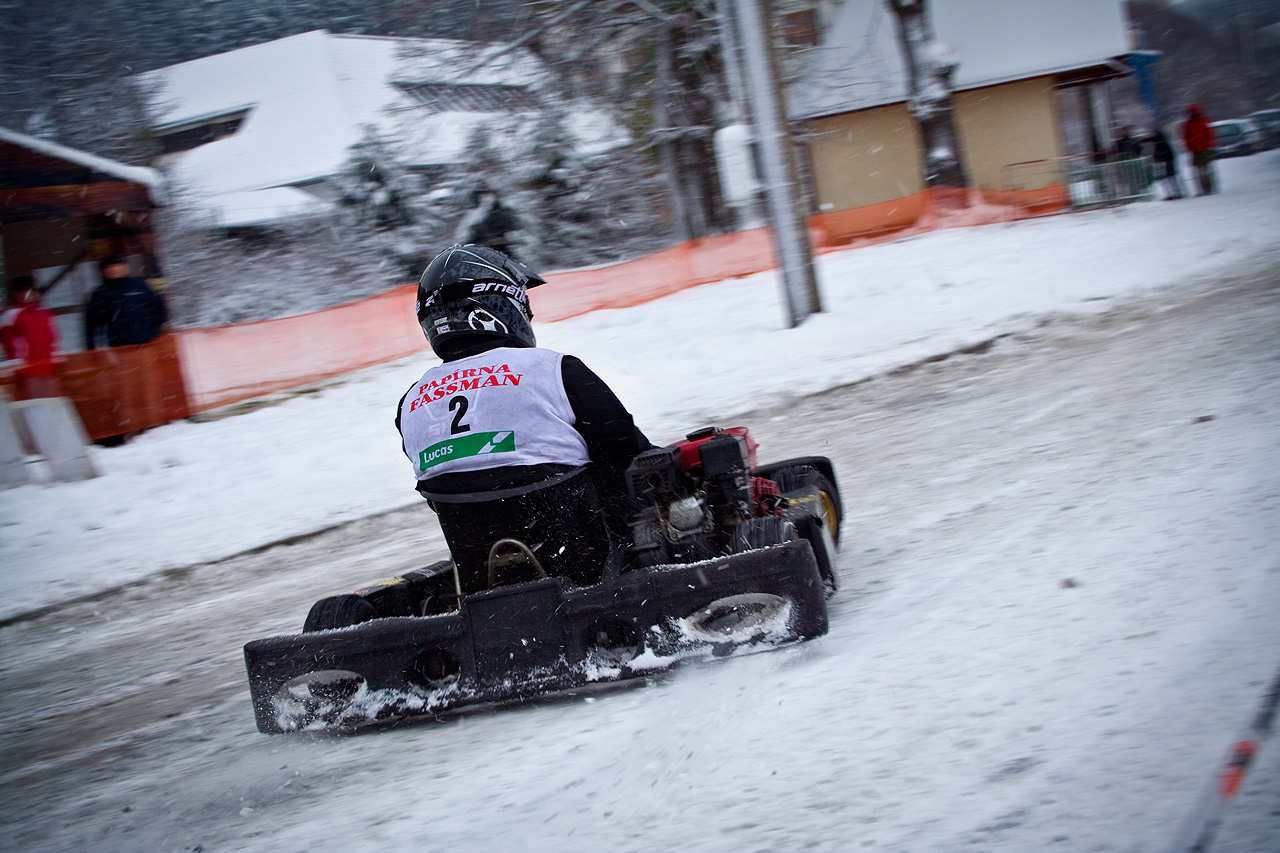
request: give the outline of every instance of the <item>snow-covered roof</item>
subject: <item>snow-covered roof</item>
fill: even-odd
[[[1121,0],[965,0],[961,2],[934,2],[929,7],[936,39],[950,49],[959,63],[953,77],[953,88],[963,90],[1105,64],[1127,52],[1129,46]],[[904,101],[908,96],[908,85],[894,17],[884,0],[845,0],[803,79],[790,89],[790,110],[794,117],[810,118]]]
[[[164,186],[163,176],[155,169],[127,165],[47,140],[26,135],[0,126],[0,140],[42,154],[91,169],[96,172],[121,180],[146,186],[152,191],[153,198]]]
[[[411,94],[412,87],[457,85],[537,89],[545,80],[545,68],[528,49],[500,51],[491,46],[448,39],[411,39],[333,34],[319,30],[166,67],[142,76],[154,89],[161,128],[175,128],[246,112],[235,134],[171,156],[180,183],[215,210],[248,207],[264,212],[271,200],[243,195],[273,188],[307,184],[336,174],[348,157],[348,148],[363,137],[366,126],[373,126],[394,145],[405,163],[414,167],[461,162],[473,129],[482,122],[502,124],[523,108],[504,112],[427,107]],[[234,202],[225,206],[219,197],[235,194]]]

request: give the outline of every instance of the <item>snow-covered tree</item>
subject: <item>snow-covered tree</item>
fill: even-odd
[[[516,189],[516,176],[512,170],[519,161],[518,150],[507,150],[512,136],[495,127],[480,125],[473,130],[466,146],[467,159],[447,166],[431,185],[425,202],[436,220],[443,223],[441,248],[449,243],[476,243],[489,246],[517,256],[531,264],[538,263],[529,251],[538,244],[536,237],[522,233],[528,224],[520,207],[521,199]]]
[[[167,183],[168,204],[155,212],[161,269],[167,282],[167,295],[177,327],[193,327],[246,322],[313,311],[369,296],[412,279],[360,230],[351,227],[341,212],[329,212],[271,226],[231,229],[220,228],[205,208],[174,175]]]
[[[310,312],[363,298],[411,281],[395,265],[368,248],[336,215],[320,215],[281,224],[270,229],[211,231],[180,219],[162,227],[160,248],[176,325],[186,327],[238,323]]]
[[[886,0],[897,19],[899,41],[902,46],[910,94],[907,106],[919,124],[924,146],[926,185],[960,187],[967,186],[952,114],[951,77],[959,62],[952,51],[936,39],[930,18],[927,0]]]
[[[451,224],[452,242],[474,242],[495,247],[541,269],[561,269],[634,257],[667,244],[660,183],[633,148],[584,149],[583,141],[570,130],[569,105],[551,100],[527,131],[484,127],[477,129],[467,145],[468,159],[449,168],[428,194],[434,215]]]
[[[732,214],[721,201],[712,139],[721,117],[728,114],[718,16],[715,2],[682,0],[647,0],[643,3],[621,2],[561,2],[541,3],[541,25],[547,28],[543,56],[563,78],[581,87],[584,76],[607,78],[593,96],[609,98],[665,179],[672,239],[681,240],[702,236],[732,227]],[[584,69],[598,69],[601,55],[625,56],[624,71],[584,73]]]
[[[130,164],[144,163],[155,151],[146,114],[147,94],[131,76],[133,71],[129,55],[110,30],[99,28],[92,15],[76,14],[71,3],[0,2],[0,125]]]
[[[423,180],[403,165],[390,144],[372,127],[366,127],[363,138],[351,147],[346,165],[330,180],[343,221],[359,238],[364,245],[398,267],[404,276],[413,277],[431,256],[433,247],[446,227],[446,222],[427,205]]]
[[[522,206],[533,212],[534,230],[540,237],[540,252],[556,267],[578,266],[631,257],[657,248],[663,232],[660,185],[657,176],[648,171],[632,150],[617,148],[585,152],[570,132],[564,105],[545,110],[531,134],[519,176]]]

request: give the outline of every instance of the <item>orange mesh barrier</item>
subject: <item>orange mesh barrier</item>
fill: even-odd
[[[843,247],[861,239],[895,233],[915,224],[923,215],[926,204],[926,192],[919,192],[901,198],[875,204],[822,213],[814,217],[816,225],[822,235],[821,244],[826,247]]]
[[[771,230],[767,228],[759,228],[746,231],[714,236],[692,241],[686,244],[689,248],[690,285],[697,285],[755,274],[775,268],[777,264]]]
[[[614,265],[546,274],[547,283],[530,291],[531,306],[536,318],[543,321],[557,321],[603,308],[623,308],[669,295],[688,286],[687,244],[681,244],[635,260]]]
[[[1005,222],[1015,219],[1015,208],[999,203],[980,190],[944,187],[932,187],[902,198],[863,207],[820,214],[815,218],[815,226],[821,236],[815,244],[830,249],[868,246],[942,228],[964,227]]]
[[[604,308],[624,308],[651,301],[697,285],[761,272],[775,267],[774,250],[769,229],[761,228],[747,231],[692,240],[641,258],[612,265],[546,274],[547,284],[530,291],[531,304],[537,319],[545,321],[561,320]]]
[[[72,400],[90,438],[95,440],[149,428],[191,415],[175,335],[164,335],[147,344],[98,349],[68,354],[60,358],[59,369],[63,394]]]
[[[1063,210],[1071,204],[1069,194],[1062,182],[1054,181],[1040,188],[1027,190],[993,189],[981,189],[982,196],[988,203],[1018,208],[1025,215],[1038,216]]]
[[[415,286],[405,286],[359,301],[303,315],[228,326],[182,330],[176,335],[194,413],[261,395],[298,386],[420,352],[428,346],[414,315]]]

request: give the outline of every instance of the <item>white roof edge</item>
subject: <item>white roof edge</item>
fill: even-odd
[[[242,105],[223,109],[212,110],[202,114],[176,120],[156,124],[154,129],[160,133],[189,125],[195,125],[222,117],[250,111],[258,106],[258,102],[249,102]]]
[[[1111,66],[1119,73],[1130,74],[1131,70],[1121,62],[1122,56],[1106,57],[1091,61],[1065,63],[1061,65],[1029,73],[1015,73],[978,81],[967,82],[963,87],[957,87],[953,91],[966,91],[1023,80],[1028,80],[1044,77],[1055,76],[1069,72],[1106,65]]]
[[[335,33],[323,30],[328,33],[330,38],[335,38],[355,40],[359,39],[366,40],[401,41],[407,37],[399,36],[391,36],[371,34],[353,33]]]
[[[381,41],[395,43],[400,47],[429,46],[438,48],[446,46],[451,46],[455,47],[466,46],[486,47],[492,49],[503,48],[505,45],[478,40],[440,37],[388,36],[354,33],[335,33],[324,30],[318,30],[310,32],[325,32],[330,40],[352,40]]]
[[[1095,60],[1073,62],[1031,72],[1017,72],[981,80],[967,82],[962,86],[954,87],[952,92],[964,92],[1018,81],[1055,76],[1069,72],[1104,65],[1111,65],[1119,72],[1127,74],[1132,72],[1123,64],[1123,57],[1128,53],[1115,56],[1101,57]],[[805,119],[813,119],[876,108],[906,102],[906,98],[872,100],[855,106],[850,105],[808,110],[801,109],[792,114],[792,118]]]
[[[68,147],[52,141],[29,136],[0,126],[0,139],[26,148],[84,166],[129,182],[142,184],[159,193],[163,192],[165,182],[161,173],[153,168],[126,165],[113,160]]]

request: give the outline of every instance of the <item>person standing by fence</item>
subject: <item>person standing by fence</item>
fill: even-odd
[[[1187,118],[1182,127],[1182,134],[1184,145],[1191,156],[1197,179],[1200,196],[1216,192],[1215,179],[1212,168],[1213,150],[1216,139],[1215,134],[1199,104],[1193,104],[1187,107]]]
[[[57,335],[51,313],[40,304],[41,294],[30,275],[15,275],[8,282],[8,306],[0,317],[0,334],[5,358],[14,362],[13,375],[17,383],[17,393],[20,399],[29,399],[61,396],[60,380],[55,362]]]
[[[99,262],[103,282],[91,295],[85,314],[85,349],[96,349],[101,332],[108,346],[115,347],[148,343],[160,335],[168,318],[167,308],[162,298],[141,279],[133,275],[126,259],[116,255],[109,255]]]
[[[1132,128],[1126,125],[1121,128],[1121,133],[1115,144],[1115,157],[1120,187],[1126,198],[1131,199],[1144,195],[1150,180],[1146,172],[1146,165],[1142,158],[1143,154],[1141,144],[1132,134]]]
[[[109,362],[121,433],[97,439],[97,443],[109,446],[120,443],[151,424],[163,422],[164,402],[155,353],[144,351],[143,345],[149,344],[165,331],[169,316],[164,301],[143,279],[133,275],[126,258],[110,254],[99,262],[103,282],[92,293],[85,312],[85,344],[87,351],[97,348],[100,338],[104,337],[108,347],[126,349],[109,353]]]
[[[1152,146],[1152,157],[1155,169],[1156,181],[1163,185],[1166,200],[1181,199],[1183,195],[1179,178],[1177,173],[1176,154],[1168,138],[1158,126],[1152,133],[1148,140]]]

